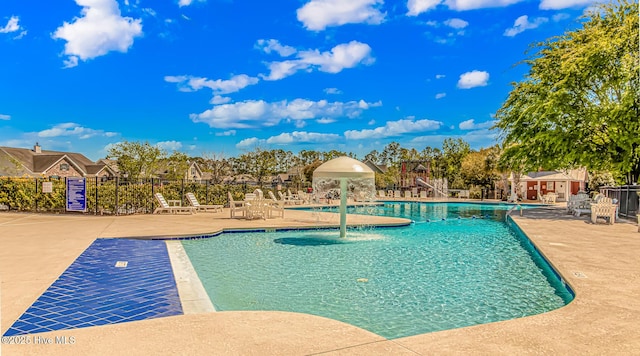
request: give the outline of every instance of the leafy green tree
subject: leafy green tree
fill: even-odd
[[[381,157],[383,162],[382,163],[390,166],[394,165],[399,164],[401,158],[400,155],[401,154],[400,149],[401,149],[400,144],[394,141],[388,144],[383,150]]]
[[[188,156],[183,153],[178,151],[174,151],[169,157],[162,161],[166,175],[165,173],[165,178],[171,180],[176,180],[185,179],[188,170],[190,165],[190,161]]]
[[[343,156],[348,156],[346,152],[335,150],[329,150],[331,151],[323,152],[322,155],[322,160],[325,162],[330,160],[336,158]]]
[[[464,181],[460,173],[462,161],[470,151],[470,145],[460,138],[455,139],[451,138],[448,138],[443,141],[443,161],[445,165],[445,176],[449,183],[449,187],[454,188],[464,188]]]
[[[433,148],[428,146],[420,152],[422,159],[428,161],[430,165],[431,176],[435,178],[441,178],[446,176],[446,164],[442,151],[438,148]]]
[[[316,161],[309,164],[304,167],[302,171],[306,178],[308,182],[312,182],[313,180],[313,173],[323,162],[319,160],[316,160]]]
[[[493,147],[471,152],[462,159],[460,170],[460,176],[464,179],[465,183],[482,188],[483,190],[492,187],[495,181],[499,179],[500,177],[497,166],[499,151],[499,147]]]
[[[509,96],[497,113],[497,126],[502,132],[504,149],[503,164],[522,171],[537,170],[540,166],[549,169],[583,166],[592,171],[606,170],[621,173],[629,182],[637,180],[640,173],[640,71],[638,5],[636,1],[623,0],[598,5],[595,9],[585,14],[580,28],[535,45],[536,53],[524,62],[530,66],[529,72],[521,82],[515,84]]]
[[[260,148],[255,148],[254,150],[241,155],[238,159],[238,162],[242,168],[243,171],[239,173],[245,173],[249,174],[255,178],[261,187],[266,183],[268,177],[273,176],[276,172],[276,166],[277,168],[275,151],[271,150],[267,150]]]
[[[224,154],[220,153],[219,154],[213,153],[204,153],[203,158],[200,162],[201,168],[204,172],[209,172],[211,175],[211,181],[215,184],[220,184],[224,178],[226,176],[231,174],[231,165],[229,160],[225,159]]]
[[[143,143],[135,141],[123,141],[114,145],[109,148],[107,158],[116,159],[119,171],[122,176],[126,176],[132,179],[145,178],[152,177],[158,169],[160,160],[166,157],[166,152],[158,147],[150,145],[147,141]]]
[[[321,156],[320,152],[313,150],[301,150],[298,155],[300,159],[300,163],[305,166],[313,163],[318,160],[320,160]]]
[[[285,151],[281,149],[276,149],[278,150],[274,150],[274,154],[276,161],[276,172],[283,173],[287,172],[290,168],[294,166],[294,154],[290,151]]]
[[[420,153],[414,148],[409,149],[405,148],[400,148],[400,157],[401,161],[417,161],[422,160],[422,157]]]
[[[372,151],[365,155],[364,159],[365,161],[368,160],[374,163],[379,164],[381,163],[380,154],[377,150],[372,150]]]

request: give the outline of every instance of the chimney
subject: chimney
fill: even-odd
[[[37,153],[41,153],[41,147],[37,141],[36,144],[34,146],[34,152]]]

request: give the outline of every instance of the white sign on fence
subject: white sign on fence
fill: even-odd
[[[52,193],[53,189],[53,185],[52,182],[42,182],[42,192],[45,193]]]

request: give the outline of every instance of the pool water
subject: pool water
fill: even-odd
[[[566,305],[573,298],[542,258],[538,256],[522,233],[505,223],[504,214],[510,206],[466,204],[425,203],[387,203],[382,207],[353,209],[381,215],[406,217],[416,221],[410,226],[395,228],[348,230],[346,239],[339,239],[337,230],[304,230],[256,233],[227,233],[208,239],[182,241],[183,245],[217,310],[277,310],[307,313],[339,320],[365,329],[390,339],[543,313]]]

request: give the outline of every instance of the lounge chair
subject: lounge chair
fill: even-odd
[[[270,208],[269,204],[266,200],[262,199],[255,199],[253,200],[245,201],[245,205],[246,217],[248,219],[253,219],[260,218],[265,219],[269,216]]]
[[[240,213],[241,217],[246,217],[247,213],[245,203],[244,201],[235,201],[232,196],[231,192],[228,192],[228,196],[230,211],[230,217],[232,218],[236,217],[236,213]]]
[[[277,213],[280,217],[284,218],[284,214],[285,208],[284,210],[285,201],[276,199],[276,198],[272,191],[269,191],[268,194],[270,198],[271,199],[267,199],[269,204],[269,217],[273,217]]]
[[[278,194],[282,200],[284,200],[286,204],[301,204],[302,202],[302,200],[298,199],[295,197],[291,195],[289,195],[285,196],[282,192],[278,191]]]
[[[613,203],[610,198],[602,198],[596,203],[592,203],[590,207],[591,217],[591,221],[595,224],[598,218],[605,218],[609,224],[613,224],[615,222],[617,205]]]
[[[298,190],[297,192],[298,200],[299,198],[302,202],[302,204],[309,204],[311,199],[309,194],[301,190]]]
[[[567,213],[573,214],[578,216],[582,213],[590,212],[590,205],[591,201],[588,195],[584,193],[578,193],[580,194],[570,196],[567,202]]]
[[[170,205],[165,199],[161,193],[155,193],[154,196],[158,202],[160,206],[154,210],[154,214],[158,213],[159,214],[165,212],[174,214],[181,212],[186,212],[192,214],[196,212],[195,208],[192,206]],[[175,202],[180,203],[176,200],[171,200],[174,204]]]
[[[192,206],[196,208],[196,211],[208,212],[210,211],[214,212],[218,212],[222,211],[223,206],[221,205],[200,205],[194,193],[186,193],[185,195],[187,199]]]

